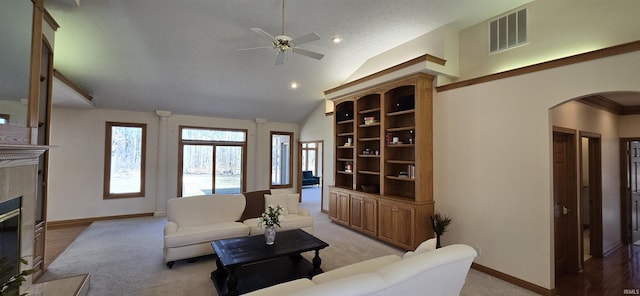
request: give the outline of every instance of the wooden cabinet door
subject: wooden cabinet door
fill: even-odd
[[[396,244],[404,248],[409,249],[413,249],[414,243],[414,228],[415,224],[414,217],[414,208],[409,206],[400,204],[396,204],[394,213],[395,217],[395,236],[394,236]]]
[[[373,236],[377,236],[377,203],[376,199],[364,197],[362,205],[362,228],[361,230],[365,233]]]
[[[350,198],[349,194],[348,194],[340,192],[338,194],[338,208],[337,206],[338,212],[338,221],[346,225],[350,224],[349,223],[349,202]]]
[[[333,220],[338,219],[338,201],[339,197],[337,192],[333,191],[329,191],[329,218]]]
[[[378,204],[378,238],[384,241],[393,243],[394,241],[395,224],[394,219],[394,207],[393,203],[388,202],[384,201],[380,201]]]
[[[361,231],[363,230],[363,211],[364,201],[363,197],[352,195],[350,201],[350,225],[351,227]]]

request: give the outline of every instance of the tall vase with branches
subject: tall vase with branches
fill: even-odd
[[[432,229],[436,235],[436,248],[440,248],[441,246],[441,236],[446,232],[447,228],[453,219],[450,216],[444,215],[438,212],[437,211],[434,215],[430,216]]]

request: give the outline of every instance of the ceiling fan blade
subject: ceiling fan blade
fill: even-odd
[[[251,30],[259,34],[261,34],[267,37],[272,40],[277,41],[277,39],[272,35],[260,28],[251,28]]]
[[[237,49],[237,51],[245,51],[249,50],[264,49],[273,49],[273,46],[266,46],[262,47],[258,47],[248,48]]]
[[[285,53],[285,52],[280,51],[282,52],[279,52],[276,58],[275,65],[280,65],[284,63]]]
[[[299,48],[293,48],[292,51],[296,53],[301,54],[305,56],[319,60],[323,58],[325,56],[322,54],[311,51]]]
[[[296,38],[291,41],[293,44],[298,45],[299,45],[314,41],[322,39],[317,35],[318,34],[312,32],[302,36]]]

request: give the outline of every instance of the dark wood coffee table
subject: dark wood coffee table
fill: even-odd
[[[287,231],[277,232],[275,244],[266,246],[264,235],[217,240],[211,243],[217,255],[216,263],[217,267],[210,275],[220,296],[230,295],[235,296],[284,282],[305,277],[309,278],[322,272],[319,251],[328,246],[328,244],[300,229]],[[316,251],[312,263],[303,258],[300,254],[308,251]]]

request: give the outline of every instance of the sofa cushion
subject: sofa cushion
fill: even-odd
[[[305,216],[289,214],[290,215],[284,215],[284,221],[280,222],[281,227],[276,229],[276,231],[284,231],[296,229],[300,229],[313,226],[313,218],[310,216]],[[244,221],[243,222],[246,226],[250,228],[250,235],[255,235],[264,233],[264,227],[258,226],[258,218],[252,218]],[[277,241],[277,235],[276,238]]]
[[[279,205],[284,208],[283,215],[290,214],[298,214],[298,208],[299,194],[295,193],[291,193],[289,194],[265,194],[265,208],[270,205],[274,206]]]
[[[261,190],[259,191],[246,192],[242,194],[244,195],[246,200],[246,205],[244,210],[239,221],[243,221],[250,218],[256,218],[261,216],[265,209],[265,194],[271,194],[271,190]]]
[[[245,296],[262,296],[285,295],[291,295],[297,292],[306,288],[313,287],[314,285],[308,278],[302,278],[304,279],[299,279],[268,287],[252,292],[242,295]]]
[[[312,281],[317,284],[320,284],[339,279],[347,277],[352,275],[372,272],[380,268],[401,260],[400,256],[394,255],[388,255],[386,256],[378,257],[349,265],[345,266],[319,274],[313,277]]]
[[[165,247],[176,247],[201,243],[206,242],[210,242],[214,240],[234,237],[245,236],[249,235],[249,228],[241,222],[220,222],[214,224],[206,225],[179,227],[176,232],[165,236]]]
[[[355,275],[325,283],[316,285],[312,287],[300,290],[296,293],[290,295],[318,296],[335,295],[347,295],[352,296],[369,295],[384,288],[385,283],[377,273],[365,273],[361,274]]]
[[[436,249],[437,240],[434,238],[432,238],[421,243],[415,250],[416,251],[409,251],[404,254],[403,258],[407,258],[420,253],[432,251]]]
[[[170,199],[167,203],[167,217],[169,221],[173,221],[180,227],[206,225],[222,222],[238,221],[244,210],[246,202],[244,195],[216,194],[214,195],[207,195],[177,198]]]

